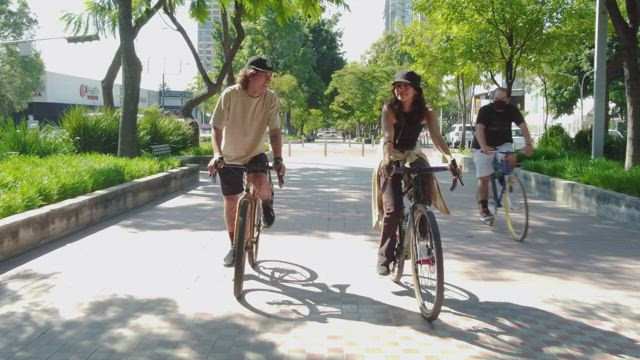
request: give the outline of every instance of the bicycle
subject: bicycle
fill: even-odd
[[[396,256],[390,267],[393,282],[399,282],[403,274],[405,260],[411,259],[412,269],[412,278],[415,296],[422,316],[428,323],[436,320],[440,312],[444,298],[444,270],[442,244],[436,219],[431,207],[424,202],[422,194],[422,180],[419,174],[440,172],[449,170],[448,166],[428,167],[417,167],[395,166],[393,172],[410,176],[411,180],[403,190],[403,199],[409,203],[408,210],[402,212],[402,217],[398,229],[398,239],[396,243]],[[450,190],[455,188],[460,177],[456,177]],[[454,159],[451,164],[453,168],[458,169]],[[386,182],[382,189],[386,187]]]
[[[251,166],[232,164],[223,165],[228,168],[245,170],[243,178],[244,188],[244,193],[238,201],[234,232],[234,247],[235,251],[234,268],[234,296],[238,299],[242,296],[245,268],[245,262],[247,258],[251,267],[255,268],[257,261],[259,246],[259,239],[262,229],[262,219],[260,211],[257,210],[261,208],[261,200],[256,194],[255,186],[247,180],[247,171],[267,171],[267,175],[273,198],[273,186],[271,178],[271,174],[272,166],[258,165],[251,165]],[[282,176],[278,174],[278,179],[279,187],[282,188],[284,181]]]
[[[526,236],[528,231],[529,219],[528,204],[526,192],[520,179],[512,175],[512,170],[508,159],[508,155],[517,153],[519,151],[498,151],[494,148],[493,166],[494,170],[490,177],[491,190],[489,202],[494,208],[494,216],[496,216],[499,208],[504,207],[505,217],[511,236],[517,241],[522,242]],[[487,225],[493,225],[494,220],[487,221]],[[517,163],[516,167],[520,166]],[[478,205],[480,211],[480,205]]]

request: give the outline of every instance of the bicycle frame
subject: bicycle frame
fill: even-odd
[[[491,184],[493,199],[495,202],[495,207],[498,208],[502,207],[506,184],[507,184],[512,172],[510,164],[507,157],[514,152],[502,152],[494,151],[494,155],[493,164],[494,171],[491,175]],[[502,175],[504,178],[504,183],[500,183],[500,191],[499,191],[496,183]],[[498,154],[506,155],[502,159],[498,160]]]

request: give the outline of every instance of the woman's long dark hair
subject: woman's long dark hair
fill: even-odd
[[[416,87],[418,88],[412,86],[416,92],[413,100],[411,112],[419,115],[419,119],[423,118],[426,114],[426,102],[423,91],[422,87]],[[385,104],[386,106],[391,108],[394,114],[397,121],[402,125],[406,119],[402,115],[402,103],[395,95],[394,89],[394,85],[392,85],[391,92],[392,96],[389,98]]]

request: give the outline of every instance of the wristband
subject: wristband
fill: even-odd
[[[383,145],[383,146],[387,144],[388,143],[393,143],[393,141],[389,140],[388,140],[384,142]]]
[[[283,158],[281,157],[274,157],[274,160],[272,161],[277,162],[275,161],[283,162]]]

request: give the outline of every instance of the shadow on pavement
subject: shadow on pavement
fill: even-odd
[[[530,359],[587,358],[599,358],[605,354],[617,357],[626,356],[633,358],[640,358],[640,344],[637,339],[623,335],[624,329],[601,329],[595,324],[590,324],[568,318],[537,308],[508,302],[482,301],[474,294],[460,287],[447,283],[445,287],[445,301],[440,317],[433,325],[430,334],[444,338],[453,338],[501,355]],[[602,305],[588,308],[581,302],[566,305],[580,306],[580,310],[575,312],[576,318],[591,319]],[[398,284],[404,289],[394,293],[395,295],[413,297],[414,293],[413,288],[406,281]],[[626,315],[633,310],[627,308],[622,310]],[[586,313],[584,317],[579,316],[581,311]],[[607,327],[603,321],[602,326]]]
[[[224,359],[246,359],[251,354],[261,354],[268,359],[276,359],[285,357],[276,350],[276,344],[256,337],[255,322],[240,315],[215,317],[204,314],[193,316],[181,314],[176,301],[166,298],[137,298],[129,296],[110,296],[85,304],[81,316],[73,318],[63,317],[57,308],[41,308],[36,305],[28,311],[4,312],[0,317],[0,358],[33,359],[45,354],[53,354],[54,359],[73,359],[106,358],[164,359],[168,358],[201,359],[209,358]]]
[[[312,321],[325,323],[334,318],[387,326],[409,326],[425,334],[460,341],[499,355],[530,359],[593,358],[604,355],[639,357],[640,345],[637,340],[620,334],[620,329],[610,330],[604,329],[533,307],[506,302],[482,301],[473,293],[451,284],[446,285],[445,302],[440,318],[431,324],[426,323],[417,311],[413,312],[360,295],[348,292],[349,284],[327,284],[317,281],[317,274],[307,267],[289,262],[273,261],[259,261],[255,270],[257,275],[245,275],[245,281],[253,281],[270,287],[261,289],[255,287],[244,292],[241,304],[253,312],[270,319],[293,322]],[[414,296],[412,287],[406,283],[401,283],[403,290],[393,293],[400,296]],[[361,312],[358,306],[367,304],[367,312]],[[597,313],[597,307],[590,310]]]

